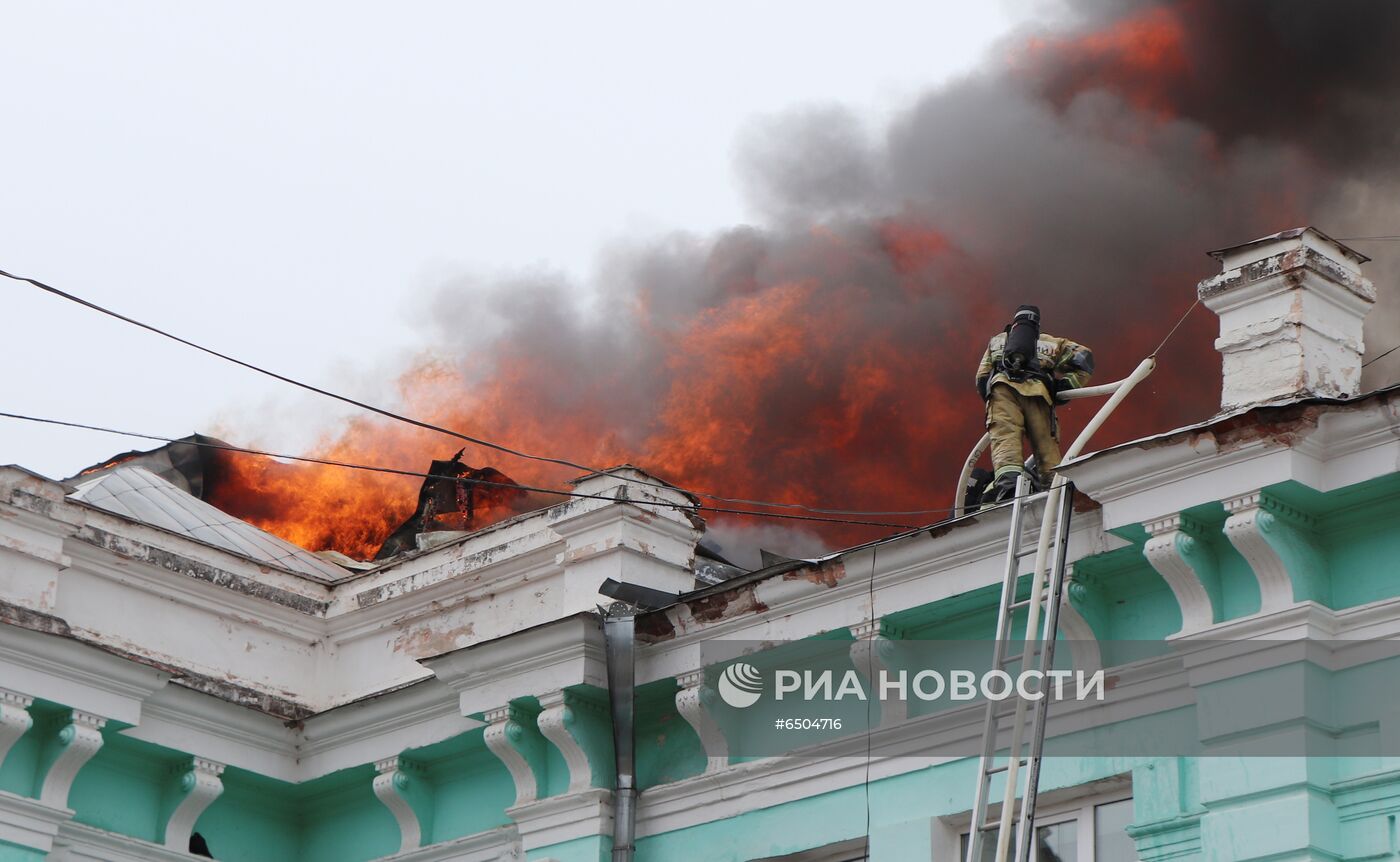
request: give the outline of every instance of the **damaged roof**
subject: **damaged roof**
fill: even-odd
[[[224,512],[188,493],[142,466],[120,465],[78,484],[68,498],[128,519],[171,532],[322,583],[335,583],[346,578],[349,572],[303,549]]]

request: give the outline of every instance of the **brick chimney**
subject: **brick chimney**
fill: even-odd
[[[1223,273],[1198,283],[1198,297],[1220,317],[1220,335],[1214,344],[1223,356],[1222,413],[1266,403],[1282,403],[1313,397],[1348,398],[1359,393],[1364,318],[1376,300],[1375,288],[1359,271],[1368,258],[1311,227],[1290,229],[1237,246],[1210,252],[1222,265]]]

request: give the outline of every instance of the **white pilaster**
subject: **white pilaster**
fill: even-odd
[[[675,699],[677,711],[694,730],[700,739],[708,760],[706,773],[722,770],[729,765],[729,751],[727,741],[721,729],[709,712],[718,693],[706,684],[704,668],[683,673],[676,678],[680,688]]]
[[[11,747],[34,723],[28,711],[33,698],[0,688],[0,765],[2,765]]]
[[[559,750],[569,769],[569,782],[565,794],[579,793],[593,786],[593,766],[590,762],[585,739],[581,738],[579,722],[587,719],[578,711],[592,709],[592,704],[583,702],[582,698],[563,691],[556,691],[539,697],[542,710],[537,719],[537,725],[542,735]]]
[[[850,629],[855,640],[851,647],[851,659],[857,672],[867,677],[867,683],[872,697],[879,697],[880,689],[876,682],[884,672],[888,674],[891,669],[887,661],[889,651],[892,646],[892,640],[886,633],[879,620],[861,622]],[[908,716],[908,704],[906,700],[896,697],[880,700],[881,717],[879,726],[888,727],[904,722]]]
[[[199,817],[222,792],[221,774],[225,768],[224,764],[195,756],[192,763],[182,776],[180,786],[184,796],[171,814],[165,828],[164,846],[181,851],[187,850],[193,828]]]
[[[1178,635],[1195,632],[1214,624],[1215,616],[1210,596],[1199,575],[1188,561],[1187,556],[1192,553],[1198,540],[1183,529],[1183,517],[1178,513],[1148,522],[1144,525],[1150,536],[1143,550],[1146,559],[1168,584],[1176,598],[1182,614],[1182,627]]]
[[[105,718],[77,710],[72,710],[70,723],[59,732],[59,743],[62,747],[60,754],[48,770],[41,788],[40,799],[45,804],[66,809],[69,791],[79,771],[103,745],[101,730],[106,722]]]
[[[1287,608],[1296,602],[1310,599],[1321,600],[1326,577],[1320,551],[1316,548],[1306,530],[1307,516],[1268,498],[1260,489],[1222,501],[1228,516],[1224,526],[1224,534],[1249,564],[1259,585],[1261,600],[1260,613],[1268,613]]]
[[[407,797],[409,786],[414,780],[422,780],[421,776],[412,774],[416,771],[413,765],[399,757],[395,756],[377,761],[375,765],[377,774],[373,782],[373,793],[387,807],[397,823],[401,835],[400,853],[422,847],[423,829],[418,817]]]
[[[488,748],[507,768],[513,780],[516,792],[515,805],[519,806],[534,801],[538,794],[537,784],[532,767],[520,749],[527,731],[520,721],[521,717],[515,707],[509,705],[485,712],[484,718],[489,725],[484,732],[484,741]]]

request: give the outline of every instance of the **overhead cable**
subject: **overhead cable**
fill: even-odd
[[[9,412],[0,412],[0,417],[37,423],[119,435],[172,444],[176,443],[263,457],[424,479],[431,478],[452,480],[465,484],[513,489],[574,498],[594,499],[618,502],[617,497],[464,477],[445,476],[383,466],[284,454],[214,442],[169,437]],[[654,499],[647,499],[636,503],[667,508],[705,511],[723,514],[846,525],[868,526],[904,530],[919,529],[916,525],[745,510],[697,504],[686,504]],[[633,479],[625,479],[629,483],[663,488],[672,491],[687,492],[672,486],[659,486]]]
[[[291,385],[418,428],[438,433],[519,458],[577,469],[587,474],[604,472],[604,470],[564,458],[533,454],[421,420],[340,394],[265,368],[200,344],[29,277],[19,276],[0,269],[0,276],[29,284],[45,292],[252,371]],[[767,501],[728,497],[692,490],[693,495],[726,504],[792,509],[827,515],[878,516],[908,516],[943,513],[947,509],[930,509],[895,511],[871,511],[824,508],[795,503]],[[663,489],[674,487],[660,482],[637,480],[637,484]]]

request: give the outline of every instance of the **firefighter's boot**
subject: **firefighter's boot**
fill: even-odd
[[[984,507],[1001,503],[1011,499],[1015,494],[1016,487],[1019,473],[1007,472],[996,478],[984,493],[982,503]]]

